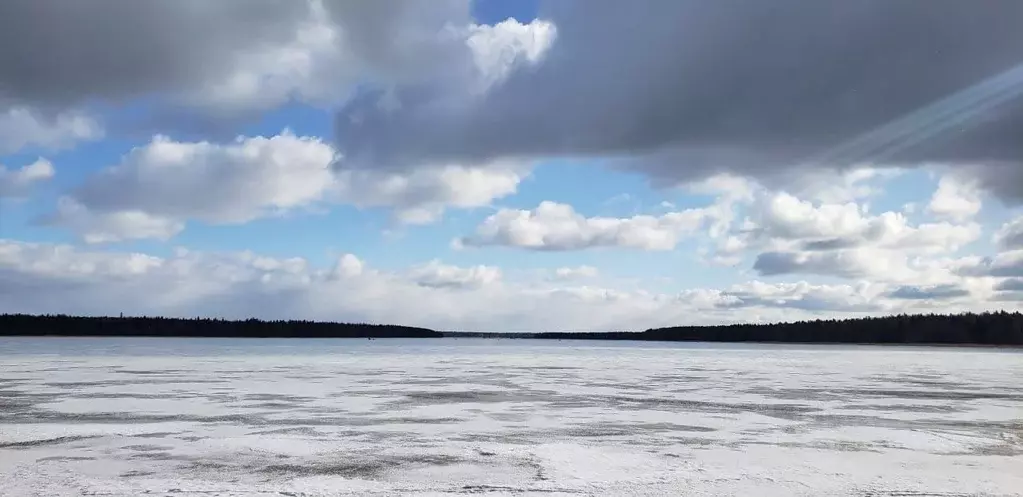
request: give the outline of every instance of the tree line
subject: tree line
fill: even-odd
[[[229,320],[213,318],[117,317],[88,317],[61,315],[0,314],[0,336],[144,336],[229,337],[362,338],[418,338],[455,337],[616,340],[741,342],[924,344],[995,345],[1023,345],[1023,313],[1002,311],[993,313],[944,315],[899,315],[840,320],[834,319],[765,324],[751,323],[714,326],[684,326],[649,329],[645,331],[502,333],[470,332],[441,332],[419,327],[357,323],[341,323],[294,320]]]
[[[294,320],[228,320],[211,318],[119,317],[88,317],[64,315],[46,315],[4,314],[0,317],[0,336],[138,336],[213,337],[348,338],[437,338],[443,334],[427,329],[414,327],[357,323],[340,323]]]
[[[766,324],[738,324],[714,326],[684,326],[649,329],[642,332],[606,332],[584,333],[555,332],[534,334],[533,338],[546,339],[644,340],[657,341],[763,342],[826,343],[927,344],[991,345],[1023,345],[1023,313],[1002,311],[978,314],[970,313],[950,315],[935,314],[919,315],[899,315],[840,320],[833,319]]]

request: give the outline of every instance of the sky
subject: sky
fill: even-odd
[[[8,0],[0,9],[0,312],[327,320],[405,324],[445,330],[520,331],[640,330],[658,326],[784,321],[912,313],[1023,309],[1023,96],[1023,3],[825,1],[400,0],[182,0],[171,2]]]

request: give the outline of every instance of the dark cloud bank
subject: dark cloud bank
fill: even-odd
[[[378,93],[368,92],[350,102],[336,117],[337,139],[347,156],[346,167],[407,167],[433,160],[479,161],[496,157],[590,156],[611,158],[615,164],[648,174],[656,183],[675,183],[727,170],[768,180],[809,167],[841,167],[866,161],[914,165],[924,162],[949,163],[976,178],[1007,202],[1023,203],[1023,171],[1019,168],[1023,139],[1023,72],[1004,74],[1023,61],[1023,3],[1014,0],[901,2],[897,1],[738,0],[723,2],[696,0],[624,2],[603,0],[582,2],[549,2],[541,12],[556,23],[559,35],[544,64],[521,70],[484,97],[468,97],[462,88],[416,86],[400,89],[401,109],[381,109]],[[899,119],[1000,74],[1004,77],[905,120]],[[878,134],[863,136],[888,123]]]

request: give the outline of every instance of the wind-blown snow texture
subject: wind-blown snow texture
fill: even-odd
[[[444,495],[910,495],[1019,495],[1023,488],[1023,353],[976,349],[619,343],[454,339],[418,340],[52,339],[0,338],[0,494],[14,496],[142,495],[209,496]]]

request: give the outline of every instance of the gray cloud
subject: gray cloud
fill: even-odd
[[[716,305],[721,308],[734,309],[761,307],[774,307],[786,309],[794,309],[813,312],[829,311],[848,312],[877,312],[883,310],[883,306],[856,292],[854,288],[847,286],[813,286],[803,283],[771,285],[755,284],[743,285],[721,292],[722,300]]]
[[[1009,0],[974,3],[955,0],[936,0],[924,3],[869,0],[850,2],[803,0],[706,2],[695,0],[632,2],[602,1],[550,2],[543,13],[557,24],[558,39],[540,66],[519,71],[484,98],[465,98],[465,92],[410,86],[399,90],[400,110],[377,110],[378,95],[367,93],[349,103],[336,117],[337,138],[351,165],[400,168],[430,160],[478,160],[507,156],[614,156],[618,165],[642,171],[658,182],[671,183],[699,178],[722,170],[765,177],[793,170],[789,166],[809,160],[835,166],[871,161],[899,163],[925,161],[1004,164],[977,169],[985,184],[1006,199],[1023,202],[1023,181],[1011,185],[997,178],[1017,173],[1016,161],[1023,153],[1017,131],[1023,122],[1022,70],[966,95],[900,121],[903,117],[1023,63],[1022,3]],[[878,135],[864,135],[890,122]]]
[[[9,197],[23,197],[28,195],[32,188],[53,178],[56,173],[51,163],[45,159],[40,158],[34,162],[17,169],[9,169],[0,163],[0,198]]]
[[[880,305],[869,303],[851,303],[843,300],[822,298],[808,295],[796,298],[780,300],[776,299],[767,299],[749,295],[742,296],[725,293],[726,297],[732,296],[738,299],[733,302],[720,304],[721,308],[733,309],[763,307],[773,307],[787,309],[795,309],[813,312],[831,311],[846,312],[877,312],[883,309]]]
[[[872,269],[867,261],[858,253],[854,251],[814,252],[785,252],[777,251],[758,254],[753,267],[761,276],[774,276],[797,273],[850,278],[862,277],[870,273]]]
[[[169,2],[100,0],[85,3],[56,0],[14,0],[0,4],[0,112],[5,108],[28,109],[41,121],[53,121],[67,111],[95,105],[120,105],[146,99],[142,111],[108,116],[103,125],[112,133],[141,136],[169,130],[194,136],[229,138],[239,124],[257,113],[295,100],[330,107],[345,101],[357,85],[370,83],[391,84],[441,83],[464,80],[475,69],[464,31],[471,22],[470,0],[384,0],[369,2],[354,0],[186,0]]]
[[[995,289],[999,291],[1014,292],[1023,292],[1023,278],[1015,278],[1013,279],[1008,279],[1001,282],[995,286]]]
[[[996,241],[1001,248],[1005,250],[1023,249],[1023,216],[1020,217],[1003,225],[1003,227],[996,233],[995,237]]]
[[[1023,278],[1023,250],[1003,252],[993,257],[986,257],[963,266],[957,269],[957,273],[964,276],[990,276],[1000,278]]]
[[[120,99],[166,90],[173,91],[200,83],[230,67],[237,53],[253,47],[283,42],[292,37],[297,24],[308,16],[309,8],[304,2],[272,0],[182,0],[171,2],[104,0],[77,2],[38,0],[11,0],[0,3],[0,99],[40,104],[75,104],[92,97]]]
[[[964,288],[953,284],[926,286],[901,286],[888,294],[889,298],[908,300],[945,300],[969,296],[970,292]]]

